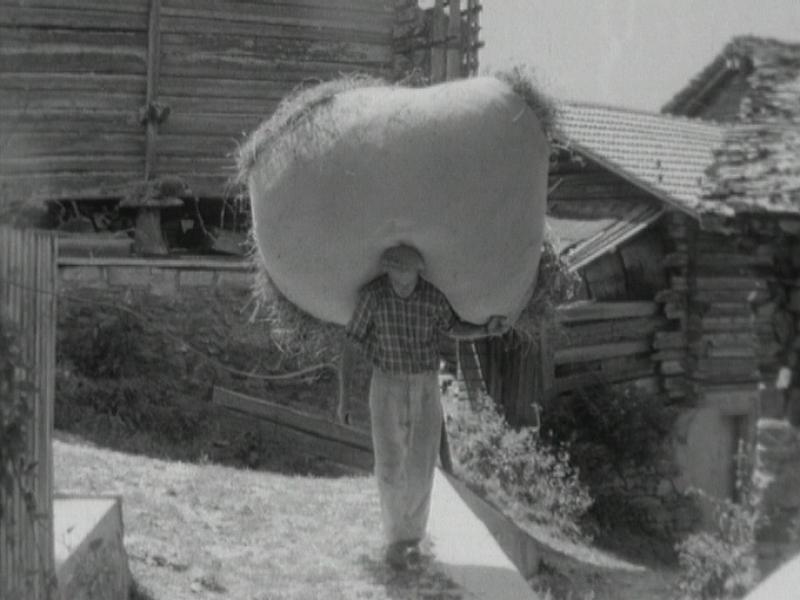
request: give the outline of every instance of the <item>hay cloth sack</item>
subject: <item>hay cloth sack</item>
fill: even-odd
[[[263,266],[274,286],[291,302],[319,319],[345,325],[353,312],[359,288],[379,274],[379,257],[385,249],[402,242],[418,248],[426,262],[423,276],[443,291],[462,320],[481,324],[494,314],[516,319],[533,290],[543,237],[549,146],[545,132],[533,110],[506,84],[492,76],[449,82],[425,88],[406,88],[365,81],[325,84],[283,104],[248,140],[239,155],[240,175],[247,185],[251,199],[255,241]]]

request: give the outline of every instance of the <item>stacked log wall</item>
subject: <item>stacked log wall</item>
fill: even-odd
[[[743,225],[755,241],[757,255],[764,264],[769,263],[765,271],[764,284],[761,288],[762,293],[755,305],[758,365],[761,387],[761,416],[779,419],[789,417],[800,423],[800,383],[798,375],[798,364],[800,360],[800,298],[800,219],[787,217],[781,218],[758,217],[749,219]]]
[[[396,8],[394,0],[292,0],[280,3],[243,0],[111,0],[107,2],[76,0],[0,0],[0,208],[12,202],[22,204],[58,199],[117,198],[144,176],[173,175],[184,177],[198,196],[219,198],[232,195],[233,155],[244,134],[270,115],[281,98],[303,82],[327,80],[353,71],[391,78],[395,59],[395,18],[414,13],[414,6]]]
[[[199,197],[225,196],[234,174],[234,152],[245,135],[271,114],[283,98],[304,83],[329,80],[348,73],[362,73],[390,79],[393,67],[394,3],[390,0],[299,0],[286,4],[243,2],[239,0],[162,0],[160,25],[161,37],[160,63],[156,97],[160,103],[170,107],[170,115],[158,128],[155,175],[181,175]]]
[[[56,3],[45,0],[1,0],[0,5],[0,209],[7,209],[7,204],[63,197],[101,197],[117,194],[130,180],[141,179],[144,167],[145,136],[137,113],[145,102],[147,61],[148,0],[113,0],[106,2],[71,0]]]
[[[655,366],[651,358],[655,337],[668,323],[659,313],[659,306],[651,301],[615,302],[596,302],[588,301],[558,309],[558,328],[553,341],[554,388],[553,393],[557,395],[600,384],[633,385],[645,391],[656,393],[659,387]]]

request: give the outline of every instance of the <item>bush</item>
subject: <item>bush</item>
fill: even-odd
[[[453,456],[459,475],[516,520],[522,520],[553,527],[567,537],[576,538],[582,537],[579,522],[593,502],[587,490],[579,481],[578,472],[569,464],[569,455],[565,450],[552,447],[539,439],[537,432],[530,428],[511,429],[490,398],[484,395],[475,402],[454,401],[448,411],[448,430]]]
[[[755,533],[757,514],[754,505],[750,500],[740,505],[729,501],[722,502],[706,498],[714,507],[714,526],[712,530],[690,535],[677,546],[681,571],[679,590],[685,600],[727,600],[741,597],[757,584],[758,578],[755,549]]]
[[[660,396],[644,392],[631,386],[619,388],[608,385],[597,385],[561,398],[542,414],[542,427],[545,437],[553,444],[569,448],[571,463],[581,474],[582,482],[587,485],[595,501],[588,515],[597,527],[605,531],[617,530],[622,527],[639,535],[643,534],[668,543],[664,549],[668,555],[680,529],[687,531],[697,519],[694,500],[679,492],[670,482],[678,473],[671,454],[670,438],[677,410],[666,404]]]
[[[182,398],[182,391],[175,385],[170,386],[146,376],[116,379],[92,379],[78,375],[71,375],[60,371],[57,375],[57,389],[54,427],[62,430],[73,431],[92,422],[105,428],[109,439],[116,435],[129,435],[135,432],[147,432],[167,444],[190,443],[205,431],[208,420],[207,407],[202,402],[191,403]]]

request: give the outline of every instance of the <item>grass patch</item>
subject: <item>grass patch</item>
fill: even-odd
[[[136,584],[134,598],[141,600],[178,600],[208,597],[262,600],[339,599],[402,600],[416,598],[460,598],[460,594],[446,577],[429,565],[420,572],[397,575],[383,565],[379,505],[374,481],[369,477],[347,477],[336,479],[297,477],[211,465],[201,465],[152,459],[57,440],[54,444],[56,486],[59,492],[122,495],[125,543]]]

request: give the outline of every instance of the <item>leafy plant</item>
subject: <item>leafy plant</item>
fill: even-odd
[[[17,334],[11,322],[6,318],[0,315],[0,486],[7,495],[13,495],[16,486],[20,484],[19,474],[29,472],[30,466],[27,457],[28,432],[27,426],[32,413],[29,401],[29,393],[33,390],[28,381],[17,339]],[[0,503],[0,519],[4,518],[2,502]]]
[[[483,395],[476,402],[454,401],[448,411],[448,431],[452,450],[459,474],[465,481],[478,488],[490,499],[515,518],[554,527],[567,537],[578,538],[583,535],[578,523],[593,502],[589,493],[579,480],[577,471],[570,465],[568,452],[562,448],[553,447],[542,441],[535,430],[529,427],[514,429],[509,426],[489,396]]]
[[[7,498],[19,493],[25,514],[33,527],[34,540],[37,547],[40,566],[45,565],[45,549],[41,546],[52,542],[46,537],[42,539],[37,537],[36,521],[42,518],[42,510],[29,483],[39,465],[28,454],[29,433],[28,426],[33,416],[31,398],[37,390],[30,380],[31,368],[25,361],[19,343],[19,333],[13,322],[4,314],[0,313],[0,497]],[[56,584],[55,573],[40,570],[34,574],[46,582],[45,592],[48,598],[54,593]],[[0,501],[0,521],[7,518],[4,512],[4,503]]]
[[[755,533],[758,517],[754,502],[749,498],[740,504],[729,501],[722,502],[705,496],[714,508],[713,529],[690,535],[677,546],[681,571],[679,589],[684,600],[729,600],[741,597],[757,584],[759,576],[756,562],[755,543]]]
[[[595,501],[589,513],[596,525],[607,532],[621,527],[668,542],[665,552],[676,542],[674,520],[679,513],[686,520],[695,521],[693,501],[670,484],[677,472],[671,453],[669,442],[677,410],[657,395],[643,392],[631,386],[620,388],[605,384],[586,388],[564,397],[543,412],[542,427],[544,435],[552,444],[569,447],[571,464],[581,473],[582,482],[588,486]]]

